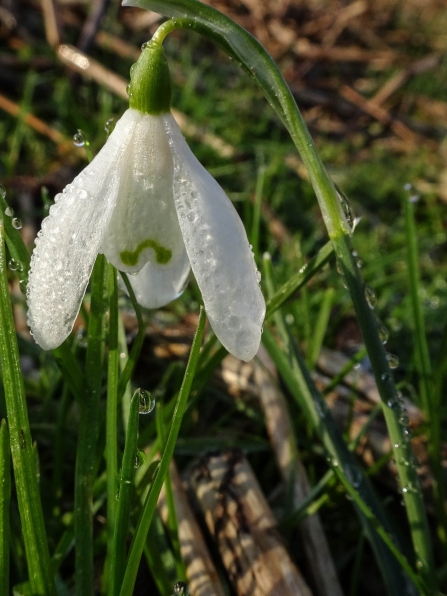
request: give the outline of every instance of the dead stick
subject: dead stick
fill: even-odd
[[[170,467],[170,472],[176,512],[178,520],[178,530],[181,554],[186,566],[187,578],[191,596],[225,596],[217,571],[211,558],[197,522],[188,502],[186,493],[173,461]],[[164,491],[162,491],[158,504],[163,522],[167,524],[168,513]]]
[[[254,376],[259,392],[259,397],[264,411],[266,427],[272,445],[276,455],[277,463],[286,486],[292,483],[293,491],[293,505],[296,510],[311,492],[306,472],[298,456],[298,451],[294,435],[293,428],[285,399],[270,375],[260,363],[254,362]],[[333,561],[320,519],[316,513],[306,518],[298,525],[307,559],[317,592],[321,596],[343,596]],[[269,358],[267,354],[262,352],[257,354],[264,362]],[[271,363],[265,362],[270,369]]]

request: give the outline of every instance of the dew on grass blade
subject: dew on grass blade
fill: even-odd
[[[386,359],[390,368],[393,369],[397,368],[399,364],[399,359],[396,355],[389,353],[386,354]]]
[[[22,223],[21,219],[17,218],[13,218],[12,221],[12,225],[15,229],[20,230],[22,227]]]
[[[374,291],[369,285],[365,285],[365,297],[369,307],[372,309],[374,309],[377,303],[377,297]]]
[[[14,211],[9,205],[5,210],[5,215],[12,217],[14,215]]]
[[[22,294],[26,295],[27,291],[27,282],[23,279],[19,281],[19,287]]]
[[[76,147],[83,147],[85,144],[85,140],[81,131],[78,128],[78,132],[73,136],[73,142]]]
[[[136,451],[136,452],[134,464],[134,468],[137,469],[141,466],[144,462],[145,457],[143,452],[139,450]]]
[[[11,259],[8,264],[9,269],[12,271],[17,271],[19,268],[19,264],[13,259]]]
[[[139,414],[147,414],[153,411],[156,402],[151,392],[142,389],[138,389],[137,392],[139,396]]]
[[[354,230],[355,224],[355,215],[349,200],[345,194],[335,185],[335,187],[340,204],[351,232]]]
[[[175,596],[189,596],[190,593],[189,588],[187,583],[182,581],[178,581],[174,586],[173,591]]]
[[[386,344],[389,338],[389,331],[385,325],[381,324],[379,324],[379,330],[378,328],[379,337],[382,343],[382,344]]]
[[[108,136],[111,134],[115,127],[115,119],[113,118],[111,118],[106,121],[104,128],[107,135]]]
[[[0,197],[4,199],[6,196],[6,190],[4,186],[0,184]]]

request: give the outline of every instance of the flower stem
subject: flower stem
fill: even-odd
[[[98,255],[91,278],[92,285],[85,376],[84,399],[80,405],[80,417],[75,476],[75,533],[76,555],[75,559],[76,571],[76,594],[80,596],[93,596],[94,577],[93,572],[93,536],[92,495],[95,471],[97,437],[98,433],[99,401],[101,388],[105,333],[105,317],[107,310],[107,300],[105,294],[105,281],[106,263],[104,255]]]

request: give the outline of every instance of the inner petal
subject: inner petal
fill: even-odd
[[[130,273],[138,272],[148,261],[154,268],[167,269],[176,266],[184,255],[184,245],[174,204],[173,189],[173,162],[162,116],[143,115],[138,123],[134,134],[132,148],[126,155],[126,161],[121,178],[117,202],[103,243],[102,250],[110,262],[119,270]]]

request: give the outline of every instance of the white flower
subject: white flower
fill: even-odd
[[[96,257],[101,252],[120,271],[138,274],[130,278],[140,303],[149,308],[162,306],[181,294],[191,266],[202,294],[207,314],[214,332],[229,352],[246,361],[254,356],[259,346],[265,307],[252,254],[243,225],[235,209],[221,188],[196,159],[187,145],[171,113],[153,115],[134,109],[127,109],[99,154],[56,198],[36,240],[28,286],[29,323],[35,339],[44,349],[52,349],[60,345],[70,333],[81,304]]]

